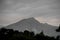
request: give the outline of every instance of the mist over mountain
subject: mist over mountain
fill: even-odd
[[[5,26],[0,25],[0,29],[1,28]]]
[[[60,33],[59,33],[55,31],[58,27],[50,25],[46,23],[44,23],[44,24],[37,21],[36,19],[32,18],[27,18],[29,19],[24,19],[13,24],[7,26],[6,28],[8,29],[12,29],[22,31],[26,30],[33,31],[36,33],[41,33],[39,32],[43,31],[45,35],[54,36],[60,35]]]

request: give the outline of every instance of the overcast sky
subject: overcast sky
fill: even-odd
[[[57,26],[59,23],[60,25],[60,0],[0,0],[0,25],[7,25],[18,21],[25,18],[33,17],[39,21],[39,22],[46,23]]]

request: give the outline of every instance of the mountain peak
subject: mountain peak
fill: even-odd
[[[32,20],[30,19],[34,20],[36,19],[32,17],[27,19],[29,19]]]
[[[23,19],[23,20],[16,22],[19,23],[23,23],[21,24],[26,23],[30,24],[29,23],[31,24],[34,23],[39,23],[40,24],[40,22],[39,22],[34,18],[33,17],[31,18]]]
[[[33,17],[31,18],[24,19],[13,24],[7,26],[6,28],[8,29],[12,29],[16,30],[23,31],[28,29],[28,31],[35,31],[33,32],[38,33],[42,31],[43,30],[46,35],[54,36],[58,35],[55,31],[57,27],[52,26],[47,24],[44,24],[39,22],[34,18]]]
[[[27,18],[20,21],[31,20],[36,20],[37,21],[35,18],[31,17],[32,18]]]

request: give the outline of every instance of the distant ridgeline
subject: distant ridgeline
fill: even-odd
[[[35,34],[35,33],[31,31],[31,32],[27,30],[23,31],[25,32],[20,32],[16,30],[10,29],[1,28],[0,31],[0,40],[60,40],[60,36],[58,35],[56,38],[51,36],[51,37],[44,34],[43,31],[38,34]]]
[[[0,25],[0,29],[1,28],[5,26]]]
[[[60,40],[60,25],[59,28],[57,26],[53,26],[46,23],[44,23],[44,24],[37,21],[36,19],[32,18],[27,18],[29,19],[24,19],[13,24],[9,25],[4,28],[0,28],[0,40]],[[32,31],[33,31],[33,32],[32,33]]]
[[[43,29],[44,34],[50,36],[52,36],[57,37],[55,36],[60,35],[60,33],[56,32],[55,30],[59,28],[57,26],[53,26],[46,23],[41,23],[34,18],[26,18],[28,19],[24,19],[10,25],[6,26],[7,29],[11,29],[21,31],[28,30],[29,31],[33,31],[35,33],[40,33]]]

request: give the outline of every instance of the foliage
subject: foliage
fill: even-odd
[[[60,32],[60,25],[58,29],[55,30],[58,32]]]
[[[35,35],[34,32],[30,32],[27,30],[23,31],[25,32],[20,32],[16,30],[10,29],[1,28],[0,31],[0,40],[60,40],[60,36],[55,37],[57,38],[51,37],[44,35],[43,31],[40,33]]]

